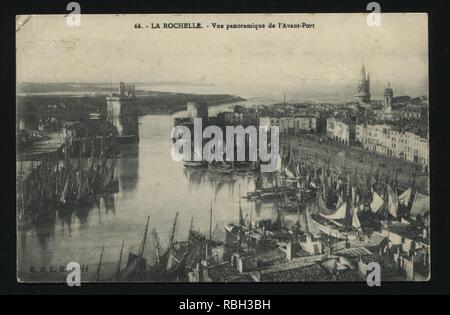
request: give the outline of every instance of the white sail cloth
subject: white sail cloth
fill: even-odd
[[[417,192],[414,197],[414,201],[411,208],[411,216],[416,217],[419,215],[423,216],[426,213],[430,211],[430,197],[427,195],[422,194],[418,192]]]
[[[410,187],[405,191],[398,197],[400,205],[407,206],[410,199],[411,198],[412,188]]]
[[[361,224],[358,217],[358,213],[360,209],[360,206],[354,208],[352,218],[352,225],[355,229],[359,229],[361,228]]]
[[[388,185],[387,189],[388,199],[388,211],[393,217],[397,217],[398,205],[399,203],[397,194],[395,190],[390,187],[392,186]]]
[[[346,215],[346,210],[347,204],[345,201],[337,210],[336,212],[330,215],[327,215],[321,214],[322,217],[332,220],[339,220],[344,219]],[[352,212],[352,226],[356,229],[357,229],[361,228],[361,224],[358,215],[358,213],[361,209],[362,205],[359,206],[354,208]]]
[[[284,172],[288,178],[295,178],[295,175],[286,167],[284,167]]]
[[[383,205],[384,202],[382,198],[374,191],[373,194],[372,203],[371,201],[370,207],[372,211],[372,212],[376,213],[380,210]]]
[[[344,219],[346,214],[346,208],[347,204],[345,201],[336,211],[335,213],[329,215],[321,214],[324,217],[328,219],[335,220]]]

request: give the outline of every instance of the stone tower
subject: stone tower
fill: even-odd
[[[388,84],[384,91],[384,96],[383,109],[384,113],[389,114],[392,112],[392,106],[393,94],[393,90],[390,86],[390,85],[389,81]]]
[[[139,142],[139,135],[138,112],[134,85],[127,86],[122,82],[120,82],[119,91],[118,93],[112,93],[106,97],[107,105],[107,120],[111,122],[118,130],[119,141],[122,143],[132,143]]]

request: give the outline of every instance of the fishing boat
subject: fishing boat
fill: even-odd
[[[156,229],[153,230],[154,241],[156,245],[155,250],[156,262],[150,267],[146,273],[146,279],[153,281],[176,281],[181,277],[185,276],[185,272],[184,272],[186,261],[193,249],[193,246],[187,241],[174,241],[174,237],[176,229],[178,215],[178,211],[175,216],[175,217],[170,236],[167,250],[163,253],[161,253],[161,248],[159,238]]]
[[[284,197],[284,199],[282,203],[282,205],[280,205],[279,209],[284,212],[297,212],[297,211],[305,209],[306,205],[306,203],[302,201],[301,194],[297,195],[295,199],[296,200],[292,200],[285,192]]]
[[[238,173],[245,173],[249,172],[254,171],[255,166],[254,166],[253,162],[238,161],[233,164],[233,170]]]
[[[332,220],[328,220],[316,214],[311,214],[312,221],[314,224],[322,234],[339,239],[345,240],[348,239],[353,240],[357,238],[357,233],[353,232],[355,231],[348,230],[341,224],[336,221]]]
[[[208,164],[208,170],[212,172],[213,173],[221,174],[225,175],[229,175],[233,173],[233,169],[231,165],[225,164],[227,163],[222,162],[221,164],[214,164],[212,163]]]
[[[129,252],[127,263],[125,268],[117,271],[114,277],[116,281],[137,281],[145,279],[145,275],[147,270],[147,261],[144,257],[144,251],[147,239],[148,229],[150,216],[148,216],[143,238],[140,245],[138,252],[137,253]],[[122,252],[119,261],[119,265],[118,269],[120,269],[120,264],[122,256]]]
[[[353,201],[355,200],[353,196],[355,191],[351,189],[350,178],[348,178],[346,191],[345,202],[341,200],[339,201],[339,206],[334,213],[323,213],[323,209],[324,205],[319,205],[324,202],[321,195],[318,195],[316,204],[320,211],[311,215],[311,218],[315,225],[323,234],[339,239],[355,239],[358,235],[358,231],[360,231],[362,226],[359,220],[358,212],[362,210],[362,204],[356,207],[353,207]]]
[[[184,167],[191,168],[202,168],[206,167],[206,163],[205,163],[201,161],[184,161],[183,163]]]

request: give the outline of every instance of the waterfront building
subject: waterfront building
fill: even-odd
[[[257,127],[259,124],[259,113],[257,110],[249,109],[250,110],[245,110],[239,113],[240,122],[242,126],[246,127],[249,126],[253,126]]]
[[[409,223],[393,222],[384,222],[381,232],[382,235],[388,238],[389,248],[398,267],[406,276],[406,280],[418,280],[422,281],[427,280],[429,274],[430,258],[430,251],[428,227],[424,226],[421,231],[418,226],[407,224]]]
[[[363,148],[372,152],[386,155],[403,159],[408,161],[417,163],[423,165],[427,170],[429,166],[429,147],[428,136],[425,137],[411,131],[404,130],[397,126],[381,123],[383,124],[362,124],[356,125],[356,141],[360,143]]]
[[[294,118],[294,128],[296,132],[305,131],[311,131],[316,132],[317,130],[317,119],[318,118],[307,115],[296,115]]]
[[[236,126],[241,124],[241,119],[239,114],[233,111],[227,111],[225,112],[221,112],[217,114],[217,119],[220,125],[225,126]]]
[[[188,102],[187,105],[187,110],[188,116],[191,122],[193,123],[195,118],[201,118],[204,125],[205,124],[206,125],[208,121],[208,106],[206,102]]]
[[[280,128],[280,132],[289,133],[312,132],[316,132],[317,128],[317,118],[313,116],[309,115],[295,115],[291,116],[261,116],[259,120],[259,125],[269,127],[273,126],[277,126]]]
[[[355,123],[349,118],[340,119],[333,117],[329,117],[327,120],[327,138],[337,141],[341,142],[343,144],[348,145],[352,144],[355,140]]]

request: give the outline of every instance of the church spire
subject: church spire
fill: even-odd
[[[365,69],[364,63],[362,64],[361,73],[361,80],[364,81],[366,80]]]

